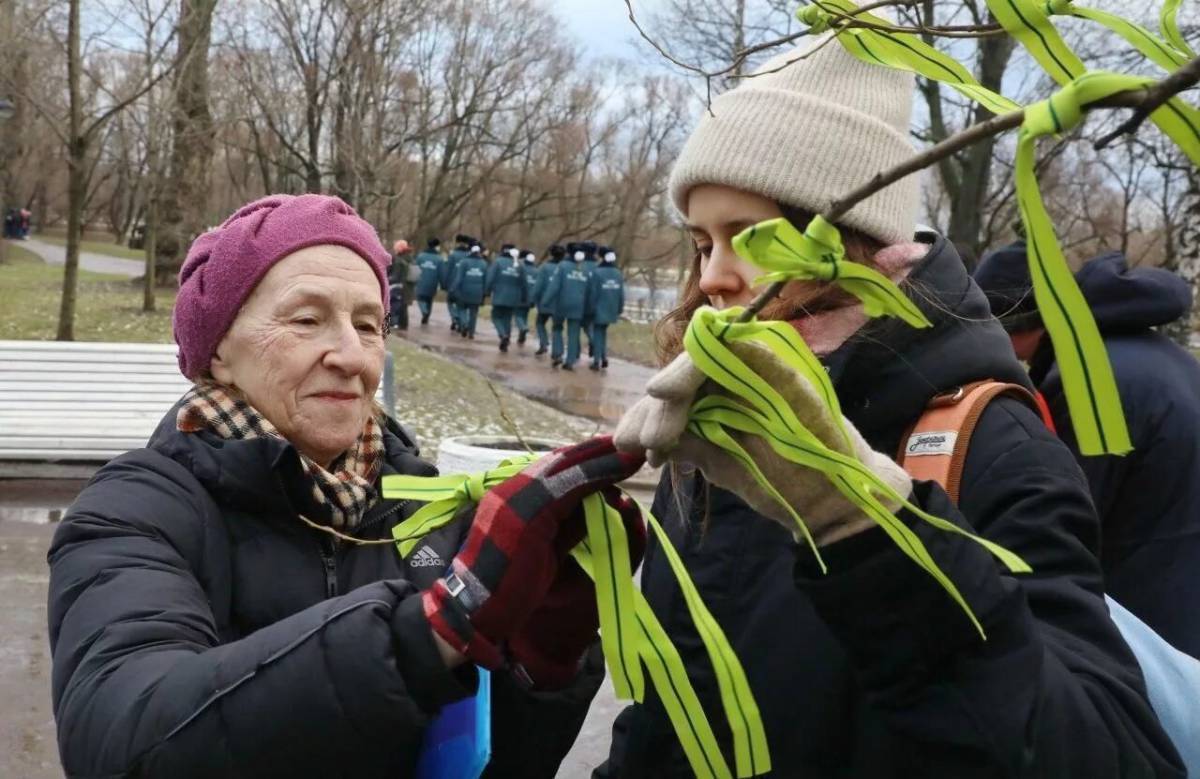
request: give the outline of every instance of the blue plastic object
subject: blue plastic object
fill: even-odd
[[[1149,627],[1111,598],[1106,596],[1111,617],[1135,655],[1142,669],[1151,704],[1165,730],[1175,743],[1190,777],[1200,777],[1200,698],[1196,695],[1200,687],[1200,661],[1176,649]]]
[[[479,779],[491,755],[491,676],[489,670],[478,668],[478,689],[475,695],[444,707],[426,730],[417,765],[416,779]]]

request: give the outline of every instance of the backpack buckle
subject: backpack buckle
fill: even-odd
[[[962,401],[966,394],[966,387],[960,386],[952,390],[941,394],[934,397],[929,404],[929,408],[938,408],[955,405]]]

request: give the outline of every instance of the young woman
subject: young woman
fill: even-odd
[[[952,246],[940,235],[915,232],[919,185],[911,176],[857,206],[839,224],[850,260],[871,265],[902,286],[934,325],[919,331],[893,319],[869,321],[855,299],[829,284],[792,282],[762,316],[791,322],[830,371],[847,423],[862,435],[853,454],[916,504],[1011,549],[1032,566],[1032,574],[1011,575],[977,544],[899,512],[970,605],[988,635],[985,642],[944,590],[822,479],[758,446],[758,463],[809,525],[829,572],[822,576],[812,554],[742,474],[720,467],[721,459],[682,429],[687,409],[696,396],[712,390],[682,351],[682,332],[697,308],[746,305],[756,293],[757,270],[734,253],[730,242],[739,231],[762,220],[785,216],[801,230],[834,199],[912,154],[907,137],[913,83],[909,74],[861,63],[834,42],[801,60],[791,51],[716,100],[685,146],[673,172],[670,191],[694,239],[696,254],[680,307],[658,327],[664,369],[618,427],[617,446],[669,460],[654,505],[694,580],[740,657],[763,715],[776,777],[1181,777],[1179,757],[1154,717],[1137,664],[1106,612],[1097,557],[1098,525],[1085,483],[1070,453],[1020,400],[1000,397],[986,409],[973,435],[956,506],[936,484],[911,481],[892,460],[904,436],[934,396],[984,378],[1028,385],[1028,379]],[[692,775],[658,698],[650,694],[617,717],[609,762],[595,772],[598,777],[679,777]],[[731,763],[716,680],[663,553],[652,543],[643,570],[642,589],[681,653]],[[829,419],[791,375],[774,384],[813,430]]]

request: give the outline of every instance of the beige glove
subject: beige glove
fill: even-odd
[[[723,388],[705,378],[685,351],[647,383],[646,394],[622,416],[614,437],[618,450],[645,451],[649,463],[657,466],[669,461],[694,464],[711,484],[735,493],[759,513],[783,524],[799,538],[803,537],[791,514],[756,482],[753,476],[729,454],[686,430],[689,411],[697,398],[709,393],[730,394]],[[802,424],[831,449],[855,457],[906,499],[911,493],[911,478],[892,459],[872,449],[848,420],[842,420],[852,446],[848,449],[829,411],[810,382],[776,357],[770,349],[749,340],[728,343],[729,348],[788,402]],[[874,523],[832,485],[822,472],[797,465],[778,455],[764,439],[738,431],[728,431],[757,464],[763,474],[803,520],[818,545],[825,545],[870,527]],[[883,502],[893,512],[899,506]]]

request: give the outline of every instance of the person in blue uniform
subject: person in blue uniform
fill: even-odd
[[[518,331],[517,344],[523,346],[526,341],[529,330],[529,312],[535,301],[534,293],[537,283],[537,272],[536,255],[533,251],[526,249],[521,251],[525,282],[524,295],[521,304],[514,308],[514,319]]]
[[[556,297],[556,315],[554,328],[555,350],[562,350],[562,327],[565,322],[567,333],[566,353],[561,360],[561,367],[570,372],[580,357],[580,330],[586,309],[589,275],[584,264],[585,252],[577,246],[569,261],[560,262],[552,281],[552,292]],[[552,367],[558,367],[560,360],[553,360]]]
[[[521,260],[519,250],[511,244],[504,244],[496,260],[488,267],[485,294],[490,295],[492,303],[492,318],[499,340],[499,348],[501,352],[507,352],[511,337],[512,320],[515,309],[522,304],[525,296],[526,281],[524,264]]]
[[[421,317],[421,325],[427,325],[432,311],[432,306],[444,269],[445,260],[440,253],[440,239],[433,237],[427,241],[427,248],[417,256],[415,263],[420,272],[416,284],[415,294]]]
[[[546,295],[550,301],[551,311],[551,348],[552,368],[557,368],[561,366],[565,352],[564,347],[564,329],[566,322],[565,318],[562,314],[559,298],[559,292],[561,285],[558,274],[563,267],[570,264],[577,253],[582,260],[582,253],[575,242],[568,242],[565,248],[564,260],[556,266],[548,284]]]
[[[588,358],[594,357],[594,345],[593,326],[594,312],[589,301],[585,303],[585,308],[581,323],[581,330],[588,343]],[[583,266],[589,277],[593,274],[598,265],[597,254],[597,244],[593,241],[586,241],[581,243],[579,248],[584,252]]]
[[[553,317],[556,304],[555,297],[549,294],[553,277],[557,269],[558,264],[566,254],[564,247],[555,243],[549,247],[547,257],[539,267],[534,287],[533,297],[537,310],[535,325],[540,346],[534,355],[539,356],[549,351],[550,339],[547,329],[547,323]]]
[[[610,325],[618,321],[624,309],[624,287],[622,274],[616,263],[617,255],[609,247],[602,247],[599,251],[600,261],[589,282],[588,300],[589,306],[593,313],[592,325],[593,329],[592,341],[595,347],[589,369],[597,371],[608,367],[607,350],[607,330]]]
[[[455,273],[455,280],[451,287],[451,293],[455,296],[459,309],[459,332],[465,338],[474,340],[479,306],[483,303],[486,291],[488,265],[483,256],[483,247],[476,243],[470,246],[469,255],[458,263]]]
[[[456,246],[449,254],[443,267],[442,286],[447,293],[447,305],[451,320],[451,331],[462,333],[459,306],[452,288],[456,280],[458,264],[469,255],[469,247],[476,242],[472,237],[464,234],[459,234],[455,238]]]

